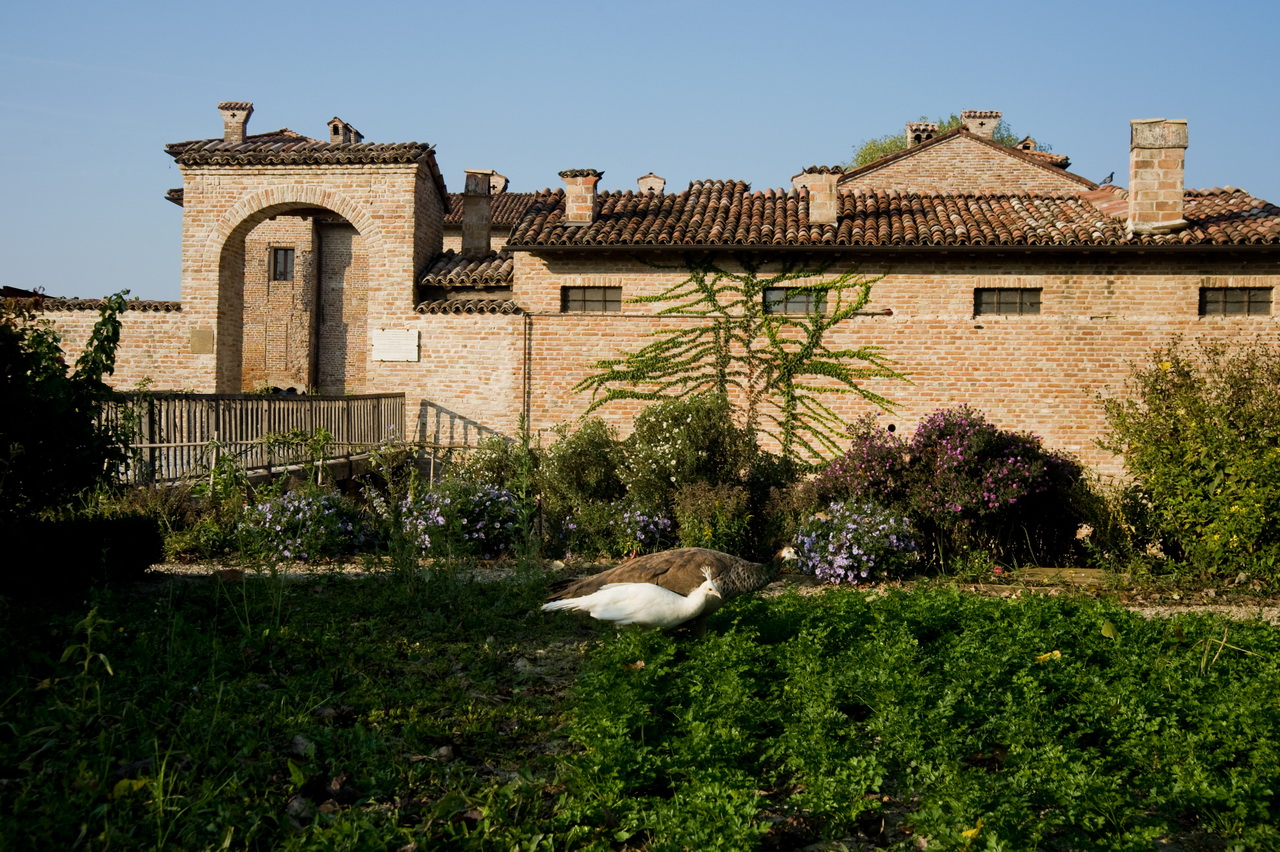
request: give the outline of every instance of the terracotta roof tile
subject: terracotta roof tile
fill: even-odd
[[[513,300],[491,299],[456,299],[454,300],[439,300],[422,302],[414,308],[417,313],[427,315],[456,314],[519,314],[523,312]]]
[[[734,181],[697,181],[681,194],[603,192],[598,196],[596,221],[586,226],[565,226],[563,192],[545,191],[532,202],[508,243],[512,248],[682,246],[1023,246],[1226,245],[1280,243],[1280,208],[1231,188],[1187,192],[1186,230],[1170,235],[1128,236],[1124,215],[1116,215],[1115,192],[1039,194],[1027,193],[927,193],[854,189],[841,192],[838,221],[833,226],[809,223],[807,191],[768,190],[752,192],[747,184]]]
[[[301,165],[326,164],[413,163],[433,153],[433,145],[415,142],[391,144],[319,142],[300,137],[296,139],[254,141],[251,137],[242,143],[229,143],[219,139],[202,142],[177,143],[166,147],[166,151],[181,165]]]
[[[524,193],[502,192],[491,196],[493,225],[511,227],[521,221],[528,207],[536,197],[535,193]],[[446,226],[458,226],[462,225],[463,209],[463,193],[449,193],[449,207],[444,220]]]
[[[420,279],[421,284],[445,288],[466,287],[489,287],[511,285],[514,268],[512,256],[506,252],[492,252],[479,256],[464,256],[452,250],[447,250],[434,258]]]

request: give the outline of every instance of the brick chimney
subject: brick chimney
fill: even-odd
[[[938,124],[930,122],[910,122],[906,124],[906,135],[908,147],[914,147],[932,139],[936,135],[938,128]]]
[[[641,192],[650,192],[660,194],[664,191],[665,185],[665,179],[651,172],[637,179],[638,187]]]
[[[476,256],[488,253],[491,248],[491,228],[492,224],[491,205],[492,177],[495,173],[491,170],[465,170],[465,183],[463,197],[463,213],[461,255]]]
[[[253,104],[249,102],[221,102],[218,107],[224,122],[224,142],[241,145],[245,140],[247,123],[253,111]]]
[[[1184,183],[1185,151],[1188,145],[1188,133],[1186,120],[1168,120],[1162,119],[1131,120],[1131,150],[1128,195],[1128,231],[1138,234],[1157,234],[1174,232],[1187,226],[1183,218],[1185,207]]]
[[[807,188],[809,195],[809,224],[814,225],[834,225],[837,220],[838,209],[837,182],[843,171],[840,167],[812,166],[793,178],[793,189],[797,191]]]
[[[572,169],[560,172],[559,176],[566,182],[566,208],[563,224],[575,226],[591,225],[595,217],[596,185],[604,173],[593,169]]]
[[[1002,116],[1001,111],[967,110],[962,110],[961,118],[970,133],[992,141],[997,126]]]
[[[330,143],[337,144],[359,144],[363,139],[362,134],[352,126],[336,116],[329,121]]]

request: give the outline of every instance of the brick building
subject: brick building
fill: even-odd
[[[448,194],[429,144],[367,144],[353,127],[334,117],[325,142],[286,130],[248,135],[249,103],[223,103],[224,136],[166,146],[183,173],[183,187],[168,194],[184,211],[182,302],[136,302],[126,316],[116,384],[226,392],[278,386],[334,393],[406,392],[411,436],[453,441],[479,430],[513,434],[522,416],[536,432],[577,417],[591,400],[572,390],[597,361],[645,345],[651,332],[690,320],[655,316],[655,305],[631,301],[680,282],[692,256],[733,268],[746,259],[766,270],[787,264],[880,276],[866,311],[834,330],[837,345],[880,345],[912,380],[871,385],[899,405],[888,419],[906,428],[939,407],[969,402],[1001,426],[1027,430],[1107,471],[1117,464],[1093,445],[1105,426],[1096,394],[1121,385],[1128,365],[1175,338],[1280,341],[1271,295],[1280,274],[1280,209],[1237,188],[1189,190],[1182,185],[1187,123],[1162,119],[1132,122],[1129,189],[1094,183],[1070,172],[1067,157],[1038,150],[1030,137],[1010,148],[992,140],[999,112],[965,111],[965,126],[943,134],[924,122],[906,125],[908,148],[860,168],[810,167],[784,188],[759,190],[734,180],[697,181],[673,193],[652,173],[630,191],[600,191],[601,173],[587,168],[562,171],[563,187],[536,193],[507,193],[505,177],[488,170],[467,171],[462,194]],[[45,309],[76,347],[92,324],[91,303],[47,302]],[[625,429],[637,409],[621,403],[599,412]],[[850,397],[840,403],[847,417],[871,407]]]

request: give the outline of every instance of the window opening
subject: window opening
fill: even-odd
[[[1042,289],[1038,288],[977,288],[974,292],[974,315],[988,314],[1029,315],[1040,314]]]

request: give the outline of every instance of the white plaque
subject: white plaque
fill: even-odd
[[[372,349],[372,360],[377,361],[393,361],[414,362],[419,361],[419,329],[375,329],[371,335]]]

